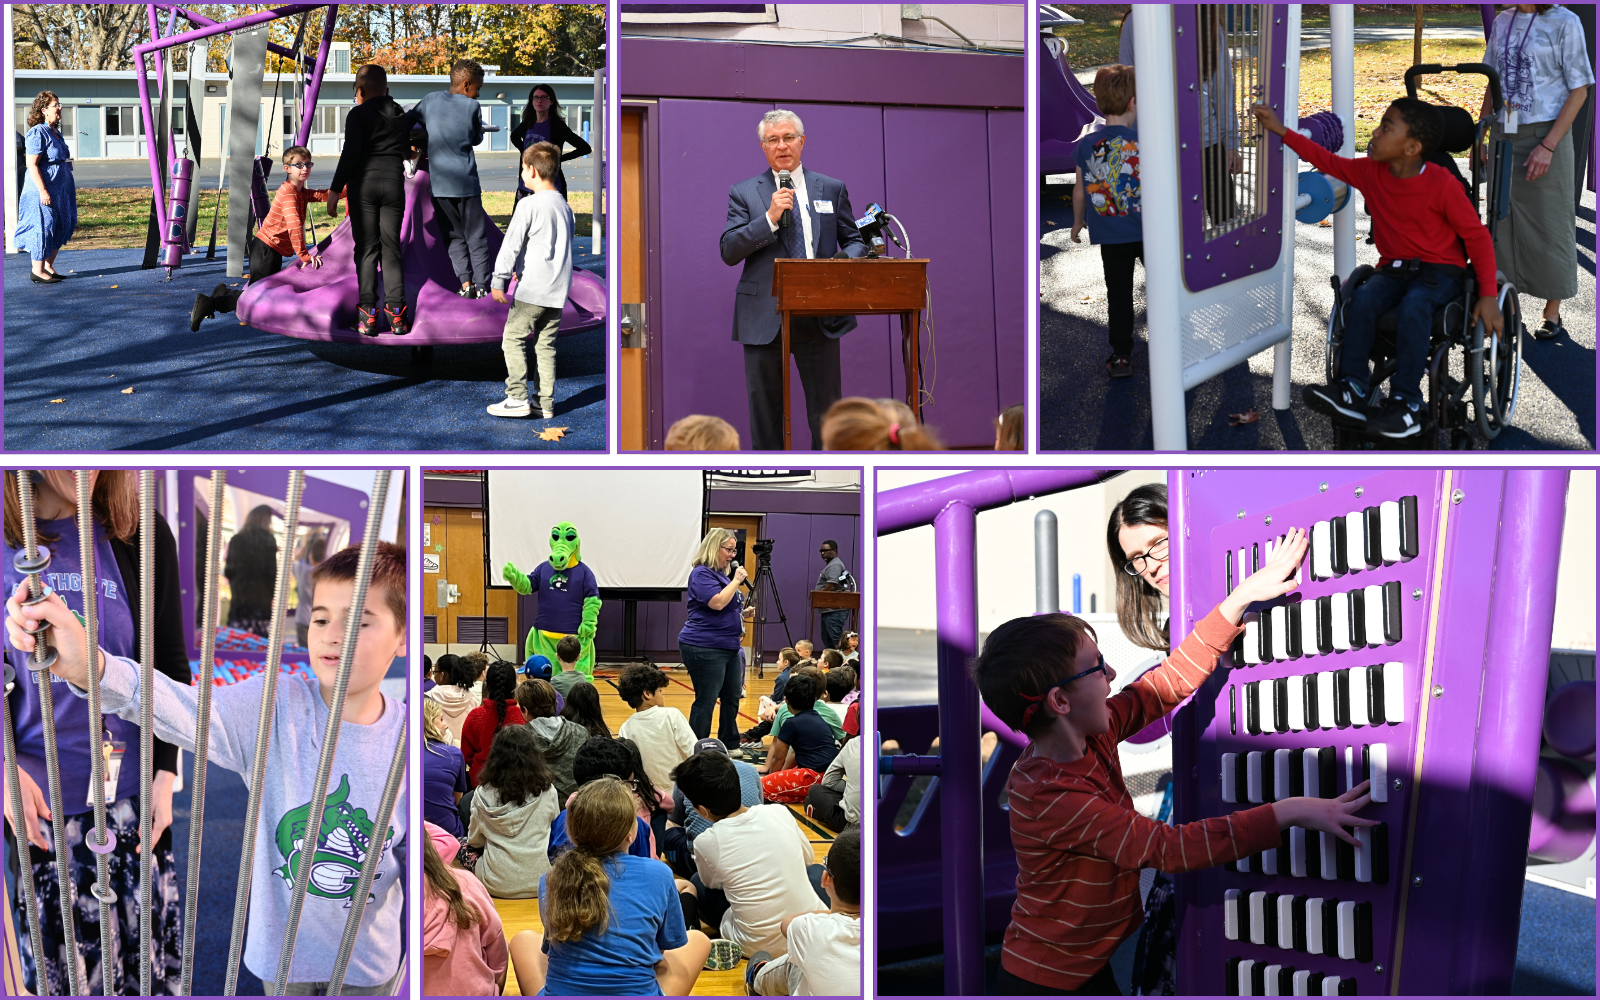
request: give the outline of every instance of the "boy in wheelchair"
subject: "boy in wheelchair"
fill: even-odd
[[[1328,152],[1298,133],[1288,131],[1270,107],[1254,104],[1251,109],[1264,128],[1281,137],[1287,146],[1317,169],[1361,190],[1373,222],[1373,233],[1380,260],[1379,271],[1354,291],[1344,335],[1340,377],[1330,385],[1308,388],[1304,394],[1308,407],[1331,416],[1338,415],[1385,437],[1399,439],[1421,434],[1425,420],[1421,383],[1427,361],[1434,314],[1439,308],[1461,296],[1469,255],[1479,289],[1488,291],[1476,301],[1472,315],[1497,334],[1504,326],[1495,295],[1497,284],[1492,240],[1456,176],[1423,159],[1440,140],[1445,125],[1437,108],[1416,98],[1403,97],[1391,103],[1371,137],[1366,159],[1347,159]],[[1375,386],[1369,386],[1369,360],[1380,317],[1398,307],[1397,370],[1390,380],[1390,397],[1379,407]]]

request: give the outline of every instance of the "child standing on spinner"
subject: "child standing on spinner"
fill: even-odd
[[[1297,797],[1179,826],[1158,823],[1138,813],[1122,779],[1117,744],[1166,714],[1201,686],[1241,630],[1240,622],[1250,604],[1273,600],[1296,589],[1293,574],[1305,555],[1308,535],[1294,527],[1265,564],[1211,611],[1165,662],[1108,698],[1115,674],[1101,656],[1090,625],[1068,614],[1048,614],[1010,620],[990,635],[972,671],[983,699],[1001,720],[1031,738],[1009,777],[1010,827],[1018,861],[1017,898],[1005,935],[997,993],[1015,995],[1120,994],[1109,965],[1111,955],[1143,922],[1138,880],[1142,866],[1175,873],[1211,867],[1280,845],[1282,829],[1294,826],[1358,843],[1345,827],[1375,826],[1379,822],[1353,815],[1369,803],[1366,781],[1335,799]]]
[[[463,298],[477,298],[483,295],[482,283],[488,276],[487,218],[482,207],[482,192],[473,148],[482,142],[485,131],[477,98],[483,84],[484,69],[473,60],[458,60],[451,67],[449,92],[431,92],[409,110],[428,130],[428,166],[436,221],[445,240]]]

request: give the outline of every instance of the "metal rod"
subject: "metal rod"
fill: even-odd
[[[140,751],[139,904],[140,996],[149,996],[152,991],[151,954],[154,856],[152,788],[153,782],[153,715],[152,696],[154,649],[154,618],[155,474],[153,470],[141,470],[140,475],[139,512],[140,519],[139,574]]]
[[[376,816],[374,840],[369,846],[355,890],[332,973],[328,983],[326,995],[341,996],[345,977],[373,882],[387,842],[387,834],[405,772],[408,719],[402,707],[399,733],[387,780]]]
[[[277,685],[284,641],[284,624],[289,580],[292,575],[294,541],[297,531],[306,475],[304,470],[291,470],[289,475],[284,514],[285,545],[281,551],[274,594],[263,690],[248,795],[247,813],[245,818],[224,992],[225,996],[235,996],[249,902],[257,826],[259,821],[262,790],[266,781],[266,762],[269,751]],[[310,595],[300,594],[299,600],[309,600]]]
[[[937,616],[937,653],[940,743],[940,829],[943,857],[943,926],[945,937],[945,992],[950,995],[981,996],[984,992],[984,883],[983,824],[971,821],[982,800],[979,693],[966,668],[977,652],[977,623],[975,550],[976,508],[959,500],[947,506],[935,519],[935,572],[939,585]]]
[[[210,514],[207,533],[206,578],[200,591],[205,602],[202,618],[203,633],[197,696],[195,744],[191,786],[190,833],[187,863],[187,885],[181,954],[182,958],[179,995],[191,995],[199,905],[201,859],[211,698],[219,601],[218,589],[220,540],[226,478],[226,470],[216,469],[211,472]]]
[[[164,10],[174,10],[180,16],[192,23],[204,27],[214,26],[221,23],[177,5],[156,2],[155,7]],[[268,42],[268,50],[284,56],[289,56],[293,54],[287,49],[274,43]]]
[[[21,792],[20,777],[15,738],[9,704],[9,690],[0,699],[0,726],[3,726],[6,780],[13,828],[16,834],[19,860],[19,893],[22,897],[29,930],[36,975],[35,991],[43,996],[51,993],[49,984],[44,981],[42,958],[44,954],[42,930],[39,920],[39,899],[33,878],[30,843],[26,835],[27,828]],[[7,687],[22,680],[7,663],[5,668],[8,675]]]
[[[357,567],[327,726],[309,803],[305,829],[312,843],[299,854],[287,920],[286,935],[275,980],[275,995],[285,995],[305,900],[308,890],[317,833],[321,829],[326,790],[336,751],[344,704],[365,604],[391,472],[386,470],[377,470]]]
[[[68,959],[66,963],[69,991],[74,997],[83,994],[79,971],[75,914],[76,896],[65,838],[65,813],[62,800],[51,674],[47,672],[59,655],[49,644],[49,626],[42,621],[34,631],[35,645],[29,666],[39,693],[54,852],[63,937],[67,944]],[[23,604],[39,604],[47,598],[40,574],[49,564],[49,553],[41,551],[38,544],[31,471],[17,470],[17,481],[24,547],[15,563],[19,570],[26,573],[31,597]],[[36,967],[44,960],[41,954],[35,956]]]
[[[962,502],[980,512],[1030,498],[1069,490],[1105,478],[1109,473],[1090,469],[1012,469],[967,472],[880,492],[876,501],[876,531],[881,536],[933,523],[941,511],[950,503]]]
[[[117,967],[114,963],[113,905],[117,898],[109,885],[109,851],[115,848],[115,839],[108,837],[106,822],[105,772],[109,762],[110,743],[105,740],[105,729],[100,703],[100,691],[97,552],[94,521],[92,471],[78,469],[76,475],[77,501],[85,641],[85,661],[88,665],[87,689],[90,759],[90,797],[93,803],[94,836],[84,838],[95,858],[96,882],[93,894],[97,901],[101,948],[102,995],[113,996]]]
[[[1059,585],[1059,553],[1057,539],[1057,517],[1052,511],[1044,510],[1037,513],[1034,520],[1036,595],[1036,614],[1054,613],[1060,610]]]
[[[312,116],[314,115],[322,82],[330,51],[339,8],[338,4],[332,4],[327,8],[318,54],[310,77],[305,86],[305,112],[296,141],[296,145],[307,145],[309,139]]]

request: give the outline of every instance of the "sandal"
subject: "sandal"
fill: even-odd
[[[1534,339],[1544,341],[1556,339],[1567,332],[1562,324],[1559,315],[1554,321],[1547,319],[1543,320],[1541,327],[1531,333]]]

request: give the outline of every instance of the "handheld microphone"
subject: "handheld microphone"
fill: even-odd
[[[793,189],[793,185],[790,172],[787,170],[781,170],[778,174],[779,189]],[[790,225],[792,220],[792,210],[786,209],[781,216],[779,223],[780,227],[786,227]]]

